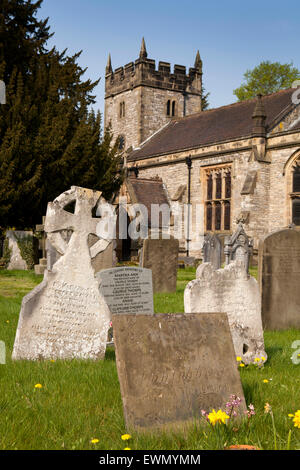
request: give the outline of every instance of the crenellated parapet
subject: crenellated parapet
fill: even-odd
[[[165,90],[177,91],[182,93],[187,92],[197,95],[201,95],[202,69],[202,62],[195,63],[196,67],[190,67],[187,75],[185,66],[175,64],[172,72],[170,62],[159,61],[157,69],[155,60],[144,57],[139,57],[138,59],[114,70],[112,69],[111,65],[106,67],[105,86],[105,97],[114,96],[125,91],[133,89],[140,86],[159,88]]]

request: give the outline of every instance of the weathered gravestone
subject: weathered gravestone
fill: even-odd
[[[222,245],[220,240],[216,234],[206,234],[204,238],[204,240],[202,248],[203,258],[203,262],[209,262],[213,265],[214,269],[220,269],[221,267]]]
[[[10,260],[7,267],[8,270],[25,270],[32,269],[35,261],[37,257],[37,247],[36,242],[31,231],[13,230],[8,230],[6,233],[6,237],[8,241],[8,248],[10,252]]]
[[[94,255],[106,248],[109,241],[100,238],[93,247],[89,248],[87,240],[90,233],[96,234],[96,229],[99,219],[92,218],[91,213],[102,192],[74,186],[48,205],[45,223],[45,230],[47,234],[57,233],[61,230],[72,230],[72,235],[63,255],[54,265],[52,271],[45,270],[44,281],[23,299],[13,353],[13,359],[80,358],[100,359],[104,357],[110,318],[110,312],[106,303],[99,292],[98,285],[91,263],[92,249]],[[75,210],[72,214],[63,209],[75,200]]]
[[[135,267],[118,267],[110,269],[102,270],[96,276],[99,282],[99,286],[100,292],[103,296],[112,314],[131,313],[136,313],[151,314],[154,312],[153,305],[152,271],[148,269]]]
[[[115,336],[116,360],[126,424],[127,428],[144,428],[167,427],[176,428],[191,423],[201,416],[201,409],[209,410],[223,408],[232,393],[242,398],[241,412],[245,412],[245,403],[227,318],[226,314],[219,313],[213,314],[197,314],[113,315],[112,320]]]
[[[225,263],[227,265],[233,261],[238,260],[244,264],[247,274],[249,270],[250,259],[253,251],[253,241],[249,239],[249,238],[245,232],[242,223],[239,223],[237,229],[231,237],[226,237],[224,243]]]
[[[36,227],[36,232],[39,236],[39,248],[42,252],[42,258],[39,259],[39,263],[34,266],[35,273],[39,275],[44,274],[44,272],[47,268],[46,246],[46,235],[44,230],[44,226],[45,218],[43,215],[43,219],[42,224],[37,224]]]
[[[277,329],[300,328],[300,232],[292,228],[289,228],[272,233],[260,242],[259,251],[259,279],[262,303],[262,322],[265,329]]]
[[[143,245],[141,266],[152,270],[153,289],[154,293],[161,292],[176,292],[177,273],[178,263],[179,242],[175,239],[145,239]]]
[[[192,313],[200,311],[215,312],[227,312],[229,323],[236,355],[241,357],[244,363],[250,363],[254,362],[255,358],[267,357],[264,347],[264,342],[261,317],[261,307],[259,287],[257,281],[246,273],[243,261],[235,261],[224,267],[224,269],[214,270],[210,263],[204,263],[199,266],[196,273],[197,278],[187,284],[184,294],[184,304],[186,313]]]

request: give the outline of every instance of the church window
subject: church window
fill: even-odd
[[[167,108],[166,112],[167,116],[170,116],[171,112],[171,100],[168,100],[167,103]]]
[[[292,172],[292,193],[290,194],[291,198],[292,210],[292,223],[296,225],[296,226],[300,226],[300,158],[298,158],[293,165]]]
[[[125,116],[125,102],[123,101],[121,102],[120,103],[119,114],[120,118],[126,117]]]
[[[174,101],[172,101],[172,116],[175,116],[176,112],[176,102]]]
[[[204,171],[205,176],[204,183],[206,185],[205,192],[205,231],[230,231],[231,227],[231,168],[228,164],[227,166],[222,166],[205,168]]]
[[[119,137],[119,150],[123,150],[125,146],[125,139],[123,135],[122,135],[120,136]]]

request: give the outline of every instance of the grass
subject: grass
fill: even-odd
[[[123,449],[127,444],[122,441],[121,435],[126,433],[120,392],[113,349],[107,349],[105,361],[44,361],[38,362],[10,361],[22,297],[41,281],[42,277],[26,271],[0,271],[0,339],[6,343],[7,365],[0,365],[0,449],[95,449],[100,450]],[[249,420],[233,426],[218,425],[214,428],[205,423],[200,427],[198,422],[184,434],[179,432],[133,433],[129,445],[131,449],[157,450],[184,449],[217,449],[236,444],[249,444],[265,449],[274,449],[274,437],[271,416],[263,412],[266,401],[272,406],[276,431],[276,448],[283,449],[287,448],[288,434],[291,429],[290,449],[300,449],[300,429],[295,428],[288,415],[300,409],[300,365],[293,364],[290,358],[293,351],[291,347],[292,342],[300,339],[300,330],[289,330],[277,332],[265,332],[265,341],[268,358],[265,368],[259,369],[254,366],[246,367],[240,370],[246,401],[254,404],[257,413]],[[177,294],[155,294],[155,312],[183,312],[183,289],[188,281],[195,278],[195,269],[187,268],[178,271]],[[99,444],[90,443],[93,438],[99,439]],[[34,388],[37,383],[43,384],[41,389]]]

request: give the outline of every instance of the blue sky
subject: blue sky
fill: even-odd
[[[217,107],[237,101],[232,91],[242,83],[244,72],[259,64],[263,60],[278,61],[282,63],[294,63],[300,70],[299,43],[300,2],[295,0],[278,1],[262,0],[252,0],[248,2],[232,0],[223,1],[161,0],[113,0],[44,0],[39,13],[40,18],[49,17],[49,24],[54,35],[49,42],[49,47],[56,45],[59,50],[68,49],[68,55],[83,49],[79,62],[82,67],[89,67],[84,77],[94,79],[102,78],[95,90],[97,101],[94,107],[104,112],[104,76],[108,53],[112,55],[112,67],[116,68],[136,59],[138,56],[142,37],[145,36],[148,58],[170,62],[172,66],[178,64],[188,67],[193,66],[197,49],[199,49],[203,64],[203,81],[205,89],[210,92],[209,101],[211,107]]]

